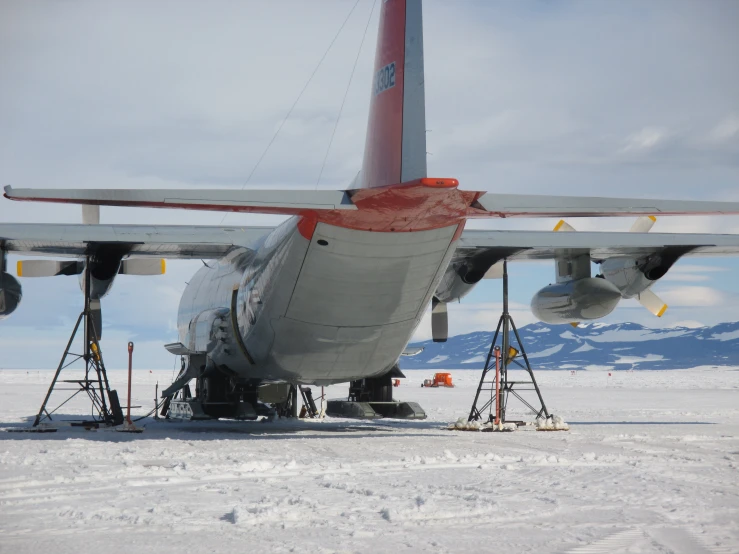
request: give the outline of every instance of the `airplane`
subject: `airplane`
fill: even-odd
[[[183,367],[175,382],[162,393],[167,399],[179,394],[178,412],[193,417],[257,417],[259,401],[283,403],[287,384],[326,385],[350,382],[350,398],[335,409],[347,417],[426,417],[419,405],[393,401],[391,378],[399,373],[398,363],[430,303],[434,341],[447,340],[447,303],[464,298],[482,279],[495,277],[503,260],[554,260],[556,281],[533,295],[532,310],[539,319],[552,324],[594,320],[610,314],[622,298],[637,298],[657,316],[667,307],[649,288],[684,256],[738,255],[739,235],[649,233],[656,215],[739,214],[739,203],[508,194],[462,189],[457,179],[427,176],[422,0],[384,0],[381,9],[363,164],[355,179],[343,190],[15,189],[7,185],[4,195],[8,200],[79,204],[92,211],[100,205],[290,215],[277,227],[117,225],[97,224],[93,215],[82,225],[38,224],[0,224],[0,318],[11,314],[21,299],[21,285],[5,268],[6,252],[75,258],[74,262],[20,263],[22,275],[78,274],[87,263],[97,298],[110,289],[117,273],[157,273],[161,258],[210,260],[190,280],[181,298],[178,316],[179,341],[165,346],[171,353],[182,356]],[[479,218],[588,217],[630,217],[638,217],[630,232],[577,232],[563,220],[554,231],[465,230],[466,221]],[[192,378],[195,382],[195,397],[183,394]],[[593,278],[590,264],[599,262],[602,272]],[[389,411],[381,404],[398,404]]]

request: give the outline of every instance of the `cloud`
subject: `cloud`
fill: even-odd
[[[739,200],[738,148],[739,74],[736,69],[738,4],[729,2],[656,1],[649,2],[592,3],[424,2],[428,174],[459,178],[463,189],[508,193]],[[241,187],[355,1],[343,0],[322,11],[309,3],[178,3],[175,11],[168,3],[13,3],[0,17],[0,162],[4,184],[41,187],[136,188]],[[361,1],[248,185],[255,187],[314,187],[372,3]],[[125,352],[125,339],[135,335],[148,363],[168,366],[171,358],[163,349],[143,346],[173,339],[179,293],[197,267],[198,262],[171,263],[167,277],[119,279],[104,303],[110,356]],[[17,314],[0,323],[0,348],[4,358],[53,366],[79,308],[80,294],[75,278],[23,281],[24,299]],[[320,186],[337,189],[350,182],[361,164],[378,16],[375,11]],[[625,303],[608,318],[660,325],[693,319],[710,322],[737,318],[736,299],[723,296],[724,305],[702,305],[721,296],[667,287],[679,302],[659,321],[637,304]],[[275,225],[284,217],[103,207],[102,220],[109,223],[211,224]],[[13,203],[0,198],[0,222],[80,222],[80,207]],[[512,287],[516,324],[532,321],[527,301],[552,275],[550,262],[515,265],[520,277]],[[479,301],[482,294],[449,308],[452,333],[495,328],[501,305]],[[739,217],[660,218],[652,232],[739,232]],[[552,229],[557,219],[472,221],[468,228]],[[585,219],[570,221],[578,230],[627,230],[633,219]],[[675,283],[704,276],[707,270],[680,271],[681,261],[667,276]],[[54,337],[31,351],[17,347],[21,337],[42,337]],[[498,282],[481,284],[478,290],[499,295]],[[430,336],[427,315],[416,336]]]
[[[703,308],[710,307],[721,306],[727,303],[732,299],[732,295],[723,291],[714,288],[702,286],[681,286],[660,290],[659,295],[670,307],[699,307]]]
[[[739,137],[739,115],[733,114],[723,120],[712,129],[709,134],[709,138],[714,141],[721,143],[722,142],[727,142],[736,138]]]
[[[626,138],[626,143],[620,152],[627,153],[635,152],[638,153],[651,150],[663,143],[671,136],[669,130],[653,127],[646,127]]]

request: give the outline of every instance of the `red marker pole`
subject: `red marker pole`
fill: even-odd
[[[128,393],[127,414],[126,418],[128,425],[133,425],[130,417],[131,401],[131,392],[132,370],[132,356],[134,348],[134,343],[129,341],[128,346],[128,352],[129,356],[128,363]]]
[[[500,347],[496,346],[494,350],[495,358],[496,375],[495,380],[496,408],[495,426],[500,424],[500,416],[501,412],[500,405],[500,370],[501,354]]]

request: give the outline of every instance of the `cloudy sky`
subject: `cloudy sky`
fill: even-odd
[[[173,2],[22,2],[0,2],[0,183],[23,187],[297,187],[344,188],[361,165],[378,11],[372,0]],[[739,3],[728,0],[685,2],[680,0],[607,2],[427,0],[424,10],[429,175],[458,178],[465,189],[507,192],[726,200],[739,201]],[[104,345],[108,367],[123,367],[127,340],[135,340],[138,367],[169,367],[175,360],[160,345],[176,339],[176,311],[181,290],[201,262],[171,262],[166,277],[120,277],[103,305],[106,321]],[[12,318],[0,322],[0,367],[36,368],[54,366],[82,302],[76,278],[23,279],[24,301]],[[712,324],[739,319],[739,263],[729,259],[683,259],[654,289],[671,307],[660,321],[635,303],[625,302],[606,321],[633,321],[653,326]],[[450,311],[452,334],[488,328],[497,321],[500,297],[499,282],[487,282]],[[552,264],[522,263],[511,265],[514,316],[519,326],[534,320],[527,308],[532,294],[554,279]],[[223,214],[101,208],[104,223],[221,224]],[[0,222],[80,222],[79,207],[0,202]],[[739,233],[739,218],[683,218],[660,218],[653,231]],[[469,227],[551,229],[555,220],[472,222]],[[632,220],[571,220],[581,230],[627,230]],[[226,224],[275,224],[280,218],[254,215],[227,215]],[[307,87],[259,165],[254,167],[303,88]],[[329,143],[345,93],[347,97],[330,151]],[[431,329],[426,320],[416,338],[428,338]],[[344,22],[344,27],[321,64],[317,65]]]

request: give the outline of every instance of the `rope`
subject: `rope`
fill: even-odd
[[[341,33],[358,4],[360,0],[356,0],[342,24],[325,51],[305,84],[294,102],[280,124],[249,174],[244,184],[242,185],[240,190],[243,190],[250,181],[252,177],[264,158],[299,101],[306,90],[331,49]],[[227,212],[220,221],[222,225],[229,213]]]
[[[374,0],[364,31],[349,79],[342,101],[332,132],[325,156],[320,170],[316,184],[316,190],[320,182],[339,123],[349,91],[357,65],[371,20],[371,18],[375,8],[377,0]]]

